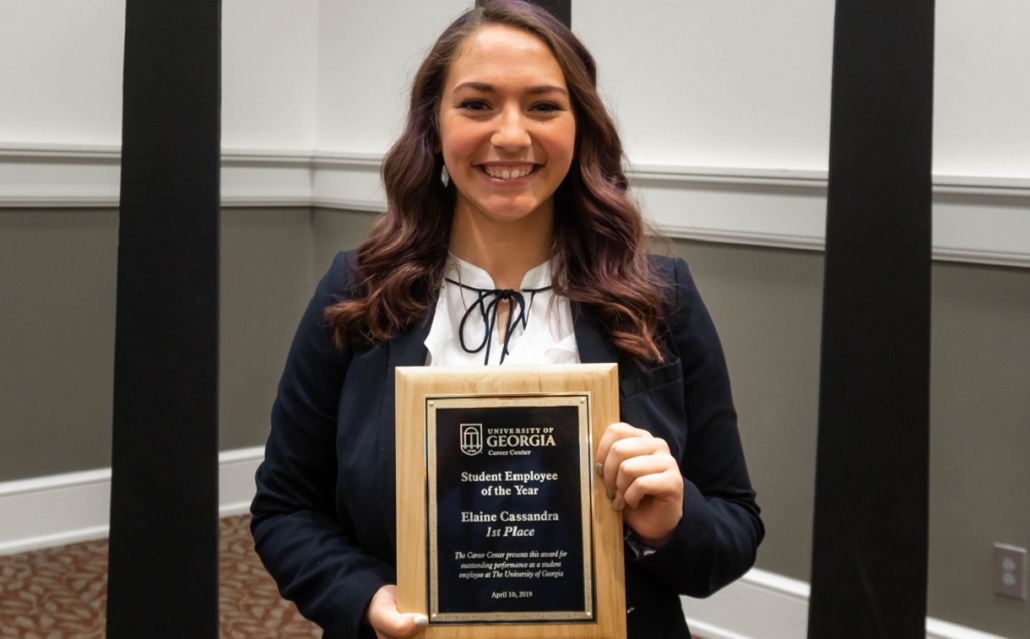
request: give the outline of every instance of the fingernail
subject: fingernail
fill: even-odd
[[[623,506],[623,502],[621,498],[617,498],[613,500],[612,505],[612,509],[616,511],[617,511],[621,510]]]
[[[615,495],[614,491],[608,487],[606,485],[605,489],[606,495],[608,499],[613,499]]]
[[[414,623],[417,628],[426,628],[429,624],[429,620],[427,616],[420,614],[416,614],[414,617]]]
[[[598,476],[602,476],[603,478],[604,473],[604,469],[603,464],[599,463],[597,463],[595,467],[596,472]]]

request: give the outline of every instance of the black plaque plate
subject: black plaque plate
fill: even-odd
[[[428,588],[431,623],[578,621],[593,621],[595,600],[590,525],[591,454],[587,394],[507,397],[431,397],[426,399],[429,472],[427,512],[428,530]]]

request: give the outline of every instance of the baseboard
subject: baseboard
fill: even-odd
[[[243,514],[248,512],[256,491],[255,474],[258,467],[264,458],[264,446],[226,451],[219,453],[219,516],[225,517]]]
[[[805,639],[807,631],[808,604],[810,589],[807,583],[758,569],[753,569],[738,581],[707,599],[700,600],[683,597],[683,607],[693,634],[703,639]],[[1002,639],[1006,638],[928,617],[926,624],[926,639]]]
[[[0,484],[0,556],[101,538],[108,536],[111,472],[109,468],[1,483]],[[704,639],[805,639],[807,628],[809,584],[759,569],[753,569],[738,581],[707,599],[683,598],[683,608],[694,634]],[[255,491],[254,474],[264,455],[262,446],[221,452],[219,456],[219,512],[222,517],[247,513]],[[1006,639],[1001,637],[943,621],[928,618],[926,639]]]
[[[102,538],[109,534],[111,470],[107,468],[31,479],[0,483],[0,556]],[[219,514],[223,517],[247,512],[255,491],[254,474],[263,457],[263,446],[219,453]]]

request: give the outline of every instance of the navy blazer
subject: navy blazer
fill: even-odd
[[[395,583],[395,366],[424,365],[431,318],[386,343],[360,344],[342,351],[333,347],[332,332],[324,319],[324,309],[348,295],[356,266],[353,253],[340,253],[321,282],[302,319],[290,350],[274,406],[265,459],[257,472],[252,527],[257,552],[285,598],[294,601],[303,615],[323,627],[326,639],[376,637],[361,621],[369,600],[382,585]],[[666,440],[684,475],[683,517],[668,545],[643,558],[626,551],[627,628],[631,639],[689,638],[678,595],[707,596],[745,573],[754,563],[756,550],[764,534],[739,439],[724,356],[714,327],[683,260],[652,256],[651,264],[666,286],[665,327],[660,342],[665,362],[643,367],[622,358],[598,326],[592,308],[581,304],[573,307],[577,346],[583,363],[619,362],[621,419]]]

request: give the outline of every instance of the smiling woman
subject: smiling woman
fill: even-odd
[[[441,35],[414,77],[406,127],[382,164],[388,208],[357,252],[340,254],[318,288],[294,340],[272,413],[272,428],[252,510],[256,549],[286,598],[325,629],[325,637],[389,638],[414,635],[430,620],[397,609],[395,580],[396,538],[394,379],[396,366],[511,364],[534,365],[619,362],[621,421],[606,428],[593,457],[614,509],[622,512],[627,542],[625,576],[629,638],[689,638],[678,594],[706,596],[749,570],[764,532],[740,444],[724,358],[711,321],[684,262],[648,255],[642,216],[628,194],[620,138],[597,92],[595,60],[568,28],[544,10],[522,0],[489,0],[455,20]]]

